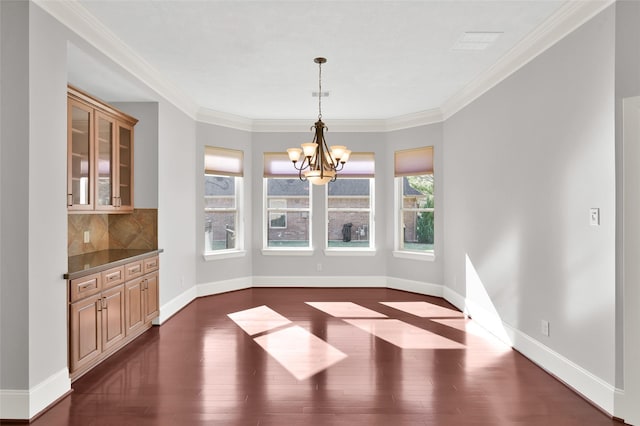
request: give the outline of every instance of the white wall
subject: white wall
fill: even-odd
[[[434,249],[435,259],[431,261],[421,261],[387,256],[387,275],[391,277],[439,285],[443,285],[444,249],[445,244],[444,225],[444,216],[445,218],[443,191],[444,186],[443,159],[443,123],[429,125],[391,132],[387,135],[386,150],[382,164],[389,179],[380,183],[384,188],[386,199],[384,204],[388,215],[388,220],[384,228],[388,250],[393,250],[394,244],[394,213],[393,209],[394,181],[394,151],[425,146],[434,146],[434,204],[435,208],[434,223]]]
[[[110,104],[139,120],[134,129],[134,207],[142,209],[157,209],[158,205],[158,135],[159,129],[158,116],[159,104],[155,102],[112,102]]]
[[[253,253],[251,249],[253,229],[253,223],[252,219],[255,215],[252,202],[252,178],[256,169],[252,161],[251,132],[236,130],[203,123],[197,123],[197,145],[195,161],[196,167],[196,178],[195,183],[196,197],[195,201],[196,211],[196,226],[194,232],[196,236],[196,244],[197,284],[205,284],[247,278],[252,275],[252,257]],[[243,221],[245,254],[240,257],[206,260],[202,256],[204,252],[204,179],[203,175],[204,165],[204,146],[212,146],[240,150],[244,152],[244,186],[241,216],[240,220]],[[217,288],[215,285],[207,291],[224,291],[226,288]]]
[[[614,10],[610,7],[445,122],[444,131],[445,285],[483,312],[492,312],[522,337],[529,336],[554,352],[557,359],[564,357],[604,387],[615,384],[615,258],[614,59]],[[589,226],[589,210],[593,207],[600,208],[601,226]],[[550,337],[543,336],[539,330],[542,319],[550,321]]]
[[[637,297],[638,291],[637,253],[638,233],[634,231],[638,210],[637,191],[638,183],[636,170],[640,167],[640,158],[637,154],[638,140],[629,140],[623,139],[623,126],[634,126],[629,123],[623,123],[623,114],[629,120],[634,116],[630,111],[623,112],[622,101],[640,95],[640,21],[640,3],[633,1],[617,1],[616,6],[616,79],[615,85],[616,129],[616,177],[618,182],[616,194],[617,220],[617,248],[616,300],[617,304],[616,317],[616,387],[623,390],[624,403],[618,403],[616,409],[629,423],[636,424],[640,423],[640,410],[637,405],[640,394],[640,368],[636,361],[640,356],[640,323],[637,319],[637,313],[640,308],[640,298]],[[625,138],[629,138],[634,133],[629,127]],[[627,217],[628,223],[623,222],[623,213]],[[634,124],[637,126],[637,108]],[[634,103],[627,102],[627,109]]]
[[[196,144],[195,121],[166,101],[161,100],[159,107],[158,172],[158,245],[165,251],[160,257],[160,286],[161,322],[167,318],[162,308],[176,298],[180,298],[185,291],[195,286],[196,280],[196,244],[194,231],[196,215],[195,206],[196,195],[195,188],[196,176],[201,169],[196,163]]]
[[[0,390],[28,390],[28,343],[29,329],[28,282],[29,278],[28,259],[28,218],[24,213],[28,211],[29,183],[28,177],[29,125],[29,87],[28,74],[24,71],[28,65],[28,37],[29,33],[28,4],[23,2],[0,2],[0,73],[0,142],[0,192],[2,200],[0,222],[0,293]],[[3,398],[0,402],[0,419],[3,413]]]
[[[30,414],[34,415],[49,404],[53,394],[68,390],[70,385],[67,367],[66,281],[61,276],[67,269],[67,210],[63,199],[66,193],[67,162],[66,65],[66,29],[38,7],[30,3],[29,36],[29,100],[30,104],[29,125],[29,206],[28,210],[29,226],[28,236],[29,250],[29,384],[31,396]]]

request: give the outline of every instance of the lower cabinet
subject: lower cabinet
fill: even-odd
[[[103,272],[69,280],[69,366],[71,379],[75,379],[86,372],[140,334],[151,327],[151,321],[159,315],[159,272],[158,255],[150,258],[107,270]]]

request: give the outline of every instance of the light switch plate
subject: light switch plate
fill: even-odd
[[[600,224],[600,215],[599,208],[590,208],[589,218],[591,227],[592,226],[599,226]]]
[[[84,231],[83,240],[84,238],[84,243],[89,243],[90,241],[90,231]]]

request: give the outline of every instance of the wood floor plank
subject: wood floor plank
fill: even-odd
[[[387,289],[344,289],[256,288],[197,299],[160,327],[154,327],[102,364],[73,383],[73,392],[34,421],[35,426],[65,426],[264,425],[385,425],[570,426],[620,425],[514,350],[500,343],[442,299]],[[301,328],[347,356],[312,375],[293,374],[286,362],[296,363],[297,369],[323,364],[322,354],[313,349],[295,348],[298,333],[282,334],[293,337],[283,340],[268,339],[269,334],[287,331],[289,326]],[[264,306],[288,320],[261,326],[253,324],[249,334],[232,320],[233,314]],[[387,317],[382,339],[377,337],[373,326],[361,326],[381,320],[371,319],[371,310]],[[279,355],[271,355],[265,341],[277,341]],[[314,307],[327,302],[341,302],[325,312]],[[390,338],[390,333],[411,330],[404,340]],[[292,356],[283,362],[283,352],[290,343]],[[425,339],[415,345],[401,343],[412,339]],[[404,324],[396,328],[387,324]]]

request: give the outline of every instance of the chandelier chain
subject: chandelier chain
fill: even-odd
[[[321,102],[322,96],[322,62],[319,62],[319,87],[318,98],[319,110],[318,119],[321,120],[322,118]]]

